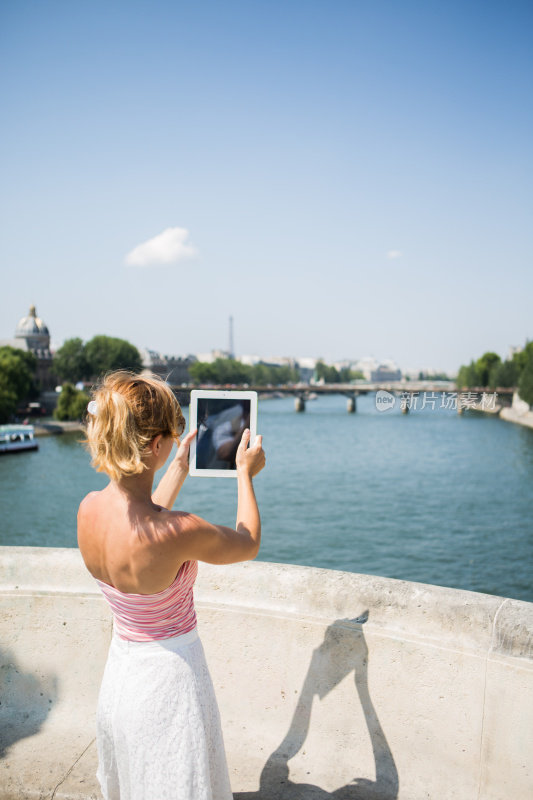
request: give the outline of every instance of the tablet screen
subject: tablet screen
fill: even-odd
[[[197,416],[196,469],[215,470],[236,470],[235,457],[244,429],[250,427],[251,400],[246,398],[198,398]]]

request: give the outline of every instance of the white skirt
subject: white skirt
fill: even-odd
[[[147,642],[124,641],[114,634],[110,648],[99,696],[97,715],[98,780],[105,800],[228,800],[232,798],[218,708],[202,645],[196,629],[181,636]]]

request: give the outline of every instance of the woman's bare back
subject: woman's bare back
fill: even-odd
[[[86,566],[93,577],[108,584],[125,593],[152,594],[166,589],[175,578],[184,560],[179,558],[179,539],[180,517],[188,516],[179,512],[170,512],[160,506],[134,500],[117,491],[112,484],[104,490],[90,493],[81,503],[78,514],[78,544]]]

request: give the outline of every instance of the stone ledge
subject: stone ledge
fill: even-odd
[[[440,800],[490,800],[533,796],[533,745],[530,734],[533,724],[533,604],[487,595],[376,577],[287,565],[251,562],[221,567],[201,564],[196,593],[200,631],[220,706],[235,800],[292,800],[296,797],[340,797],[359,785],[362,796],[391,800],[431,797]],[[0,730],[8,733],[0,766],[1,800],[93,800],[99,797],[95,776],[94,719],[98,689],[111,632],[109,610],[76,549],[0,548],[0,616],[2,695]]]
[[[533,411],[519,412],[510,406],[509,408],[502,408],[499,415],[502,419],[531,428],[533,428]]]

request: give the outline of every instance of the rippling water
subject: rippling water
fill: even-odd
[[[347,414],[344,396],[325,396],[307,404],[305,413],[296,415],[292,399],[262,400],[259,405],[259,431],[263,433],[268,465],[255,482],[264,525],[260,560],[325,567],[456,587],[533,601],[532,565],[533,561],[533,431],[489,416],[427,408],[403,416],[398,409],[377,413],[373,394],[358,398],[357,414]],[[76,547],[76,514],[79,501],[89,491],[106,486],[107,478],[94,473],[76,435],[41,438],[39,451],[0,458],[1,544]],[[234,481],[188,477],[176,507],[190,510],[220,524],[235,525],[236,491]]]

